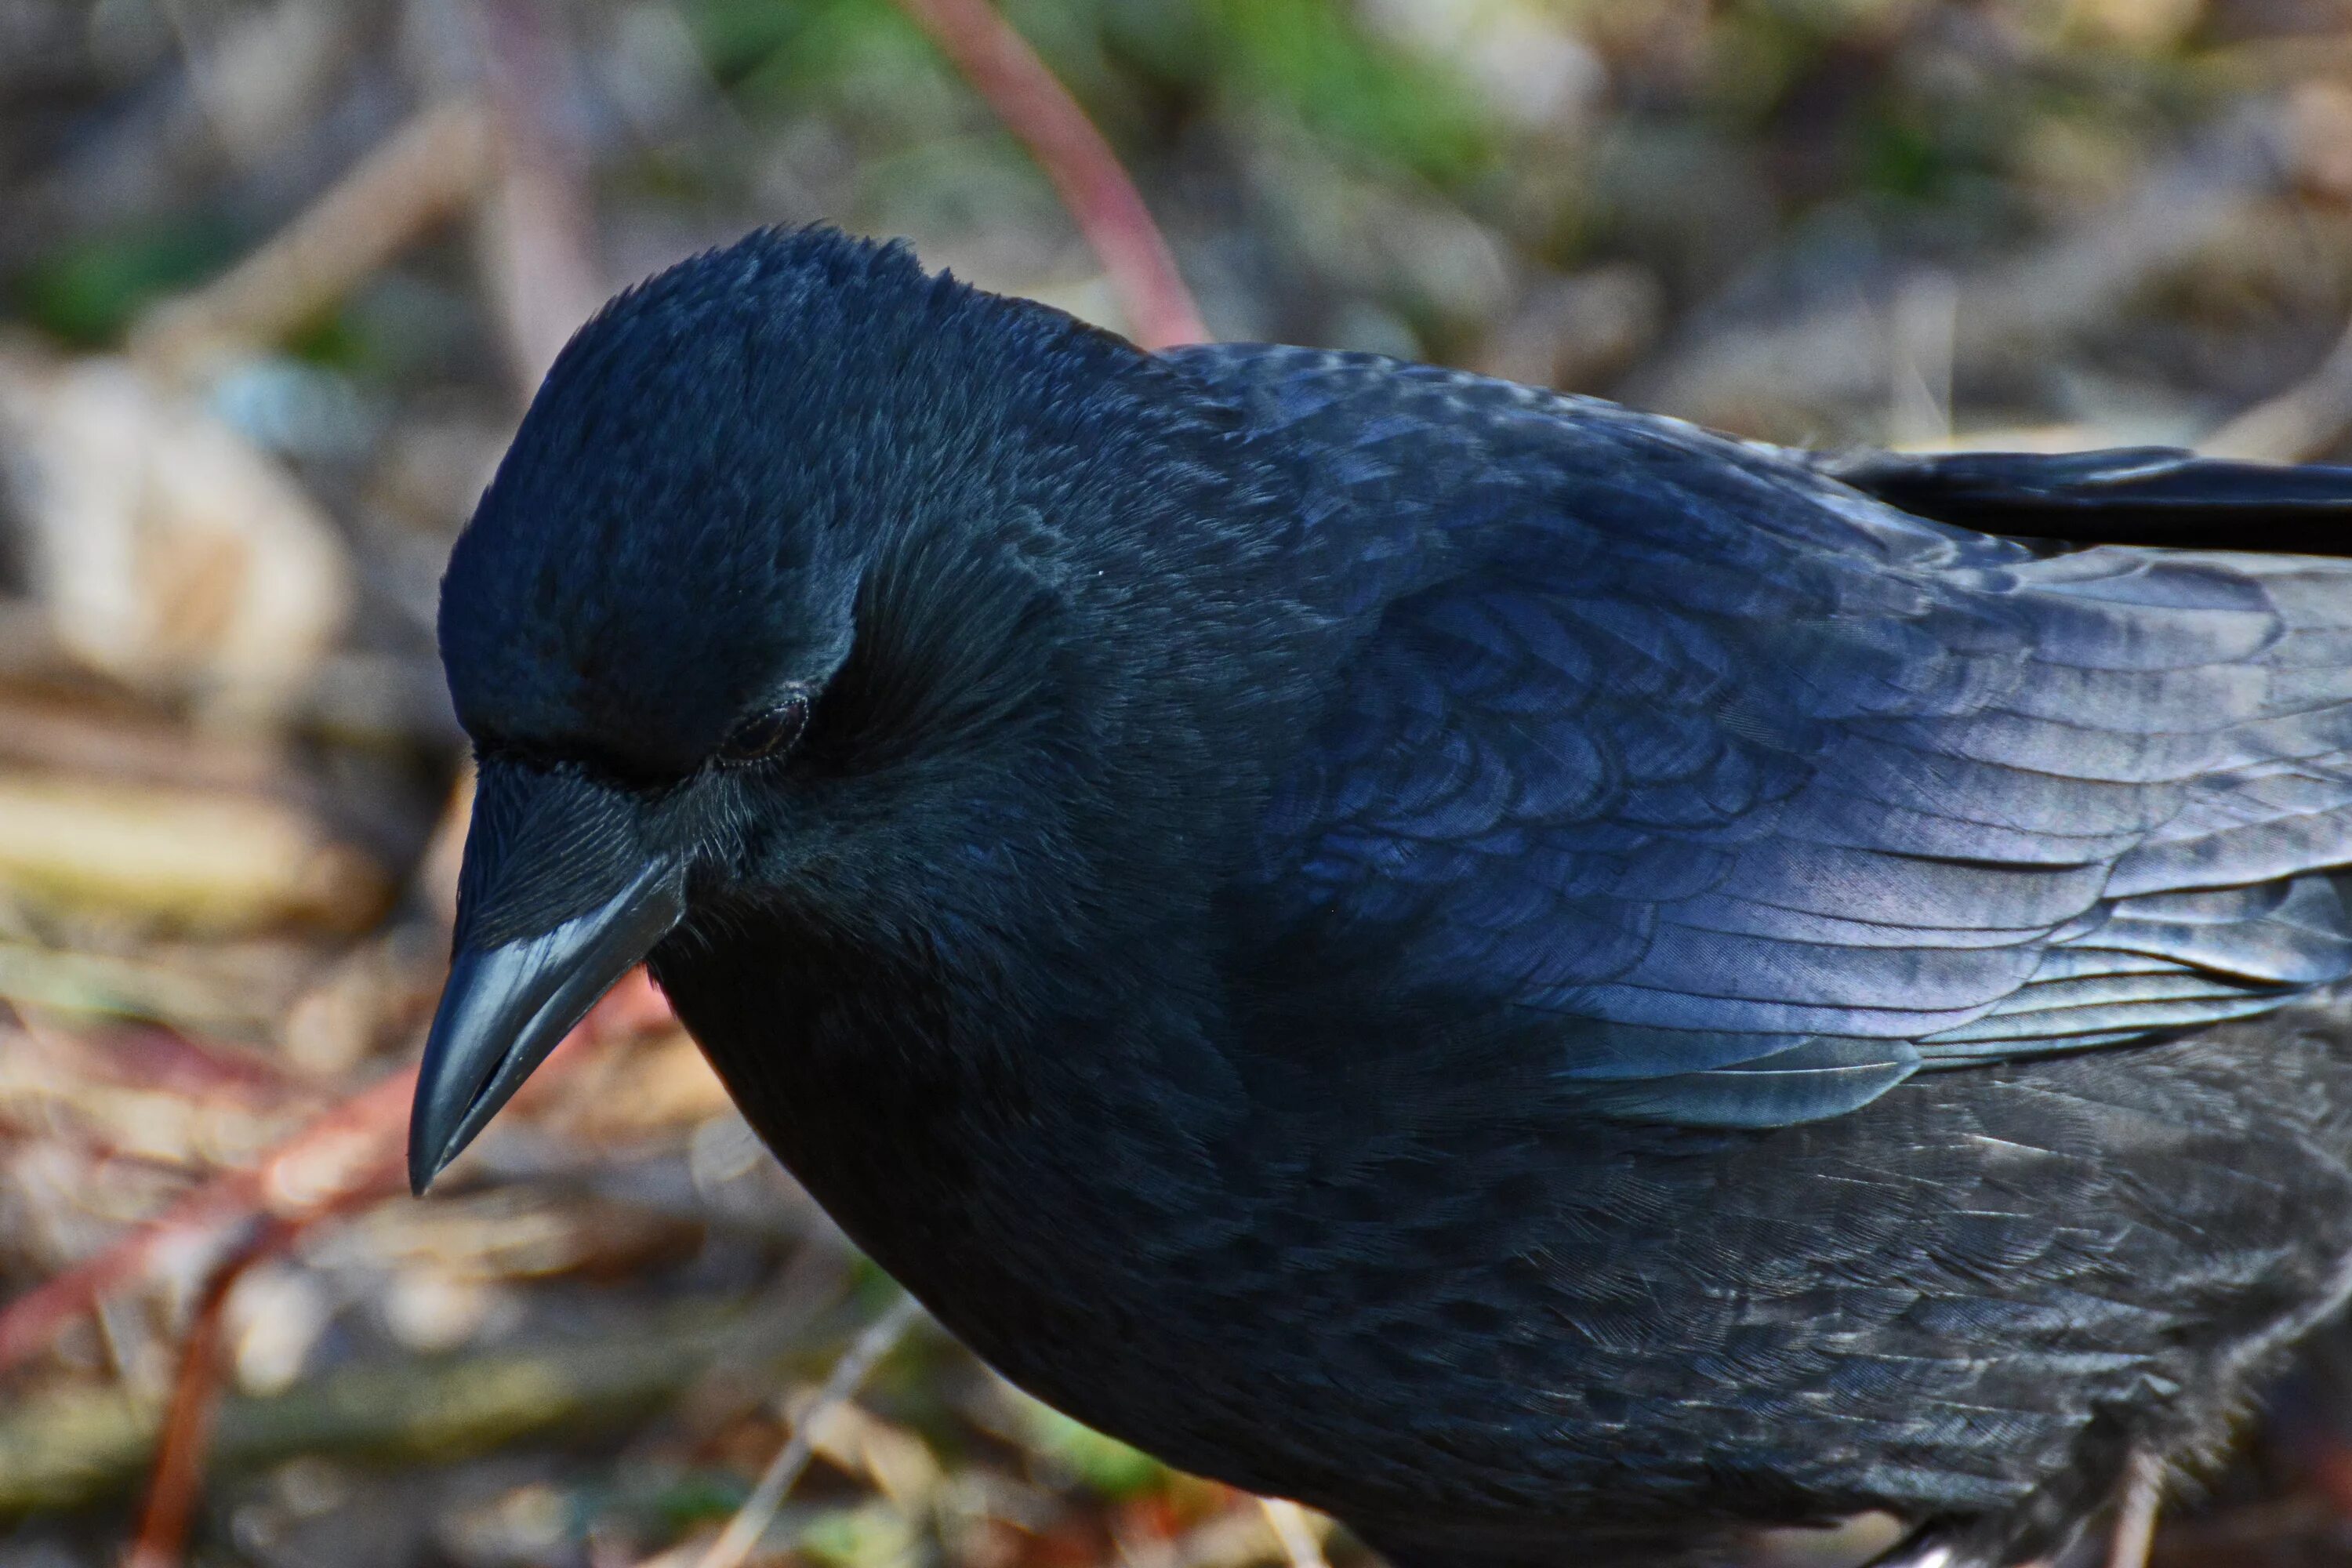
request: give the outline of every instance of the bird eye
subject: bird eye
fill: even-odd
[[[778,755],[789,750],[801,735],[807,720],[809,705],[806,694],[794,693],[770,708],[743,721],[728,735],[719,750],[719,759],[725,763],[743,763]]]

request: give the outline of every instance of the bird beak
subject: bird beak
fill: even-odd
[[[678,923],[685,910],[684,868],[667,857],[639,862],[614,893],[565,900],[572,908],[587,907],[543,930],[491,942],[469,939],[469,932],[510,923],[484,918],[484,908],[498,905],[499,866],[488,862],[513,860],[511,835],[486,829],[483,799],[479,797],[467,850],[468,882],[491,889],[461,910],[451,970],[429,1032],[412,1110],[408,1158],[412,1189],[419,1194],[470,1142],[595,1003]]]

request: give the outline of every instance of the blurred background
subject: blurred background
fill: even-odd
[[[554,348],[610,289],[757,224],[817,221],[914,237],[926,261],[1121,328],[1139,327],[1038,163],[938,44],[947,0],[0,0],[0,1568],[109,1563],[620,1565],[791,1562],[840,1568],[1229,1568],[1361,1558],[1319,1522],[1179,1477],[1038,1408],[908,1314],[764,1154],[641,981],[616,992],[426,1203],[406,1196],[398,1165],[408,1081],[445,954],[465,781],[431,640],[439,563]],[[1377,350],[1588,392],[1782,441],[2052,447],[2160,441],[2282,459],[2352,453],[2352,4],[2340,0],[1013,0],[1004,10],[1132,172],[1214,334]],[[2284,1385],[2208,1496],[2167,1516],[2164,1564],[2352,1563],[2352,1351],[2327,1343]]]

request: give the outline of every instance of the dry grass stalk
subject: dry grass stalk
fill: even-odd
[[[772,1461],[752,1491],[725,1528],[694,1563],[694,1568],[739,1568],[756,1548],[814,1452],[814,1435],[835,1408],[847,1403],[879,1362],[893,1349],[922,1312],[912,1297],[901,1296],[887,1312],[874,1321],[839,1359],[813,1400],[798,1417],[790,1438]],[[656,1560],[668,1568],[670,1557]]]
[[[1265,1518],[1276,1535],[1290,1568],[1329,1568],[1318,1535],[1307,1511],[1297,1503],[1284,1499],[1262,1498],[1258,1500]]]
[[[2352,330],[2347,330],[2316,368],[2299,383],[2235,416],[2199,445],[2214,456],[2281,462],[2306,461],[2328,452],[2352,429]]]
[[[361,161],[310,208],[232,269],[205,286],[158,306],[132,329],[133,353],[176,376],[197,374],[221,356],[276,342],[315,318],[410,244],[464,210],[476,199],[488,173],[491,141],[488,112],[477,102],[456,100],[427,106]]]

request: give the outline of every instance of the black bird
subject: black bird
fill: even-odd
[[[617,298],[562,353],[450,560],[439,625],[450,687],[480,764],[450,982],[429,1041],[410,1149],[421,1189],[608,984],[642,957],[763,1138],[862,1246],[985,1358],[1047,1402],[1185,1468],[1328,1509],[1409,1568],[1743,1563],[1777,1531],[1892,1515],[1890,1563],[2011,1564],[2061,1551],[2219,1441],[2251,1383],[2352,1289],[2352,1034],[2336,988],[2352,971],[2352,563],[2294,551],[2352,552],[2352,470],[2261,468],[2148,450],[2060,458],[1818,458],[1732,441],[1601,403],[1359,354],[1232,345],[1151,355],[1049,310],[925,273],[906,249],[815,231],[759,234]]]

